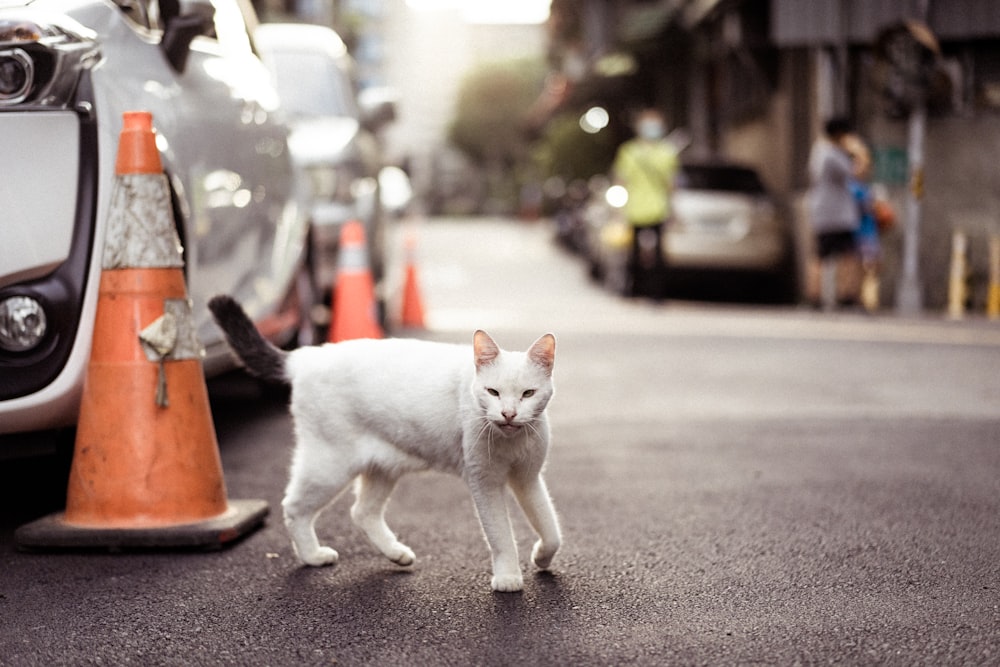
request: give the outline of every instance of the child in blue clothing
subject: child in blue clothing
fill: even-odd
[[[878,224],[875,212],[875,198],[867,179],[870,172],[871,160],[867,146],[856,134],[850,134],[843,139],[843,145],[853,159],[853,176],[848,185],[858,207],[859,223],[855,233],[855,240],[861,260],[863,274],[859,297],[862,305],[869,313],[879,308],[879,281],[878,272],[881,250]]]

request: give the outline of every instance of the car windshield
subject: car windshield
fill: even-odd
[[[705,190],[750,193],[763,193],[765,189],[757,174],[753,170],[741,167],[722,166],[684,165],[678,177],[677,187],[692,190]]]
[[[329,116],[357,118],[359,114],[353,98],[351,81],[332,59],[319,54],[286,52],[278,52],[271,54],[276,74],[276,86],[284,106],[293,114],[306,117]]]

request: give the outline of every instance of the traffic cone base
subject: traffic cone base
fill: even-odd
[[[24,550],[105,549],[110,551],[170,548],[214,549],[225,547],[262,526],[269,511],[268,503],[263,500],[229,500],[225,513],[207,520],[170,526],[137,527],[127,528],[77,526],[66,521],[63,513],[54,514],[18,528],[15,535],[18,547]]]
[[[108,221],[108,241],[104,249],[92,345],[83,390],[65,511],[19,528],[14,535],[20,548],[87,548],[217,547],[232,541],[261,525],[269,509],[265,501],[228,501],[192,312],[184,281],[182,255],[170,204],[168,183],[162,173],[149,113],[126,113]]]

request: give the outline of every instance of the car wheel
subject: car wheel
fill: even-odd
[[[306,252],[295,278],[294,292],[300,315],[300,327],[296,341],[297,347],[320,344],[326,341],[330,320],[330,290],[319,287],[321,274],[317,262],[317,251],[311,230],[305,242]]]
[[[295,340],[297,347],[319,344],[323,339],[324,328],[316,324],[314,315],[317,305],[320,305],[321,293],[315,286],[313,278],[313,269],[307,260],[299,269],[295,278],[295,296],[299,310],[299,330]]]
[[[769,302],[779,304],[795,304],[798,300],[799,284],[796,260],[794,254],[789,252],[780,264],[765,278],[766,296]]]

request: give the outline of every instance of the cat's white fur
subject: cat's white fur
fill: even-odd
[[[358,340],[298,349],[287,355],[284,370],[292,386],[291,406],[296,440],[289,482],[283,502],[285,522],[300,560],[312,566],[334,564],[339,556],[332,547],[320,545],[315,529],[316,516],[354,480],[356,498],[350,517],[386,557],[403,567],[415,563],[414,551],[399,541],[384,519],[387,502],[397,480],[406,473],[431,469],[457,474],[467,483],[492,556],[492,588],[497,591],[519,591],[524,586],[515,540],[505,500],[505,489],[510,487],[538,537],[531,556],[536,567],[547,570],[561,542],[559,525],[542,473],[551,438],[545,409],[554,391],[552,376],[556,340],[549,333],[540,338],[525,352],[502,351],[486,332],[476,331],[472,347],[406,339]]]

